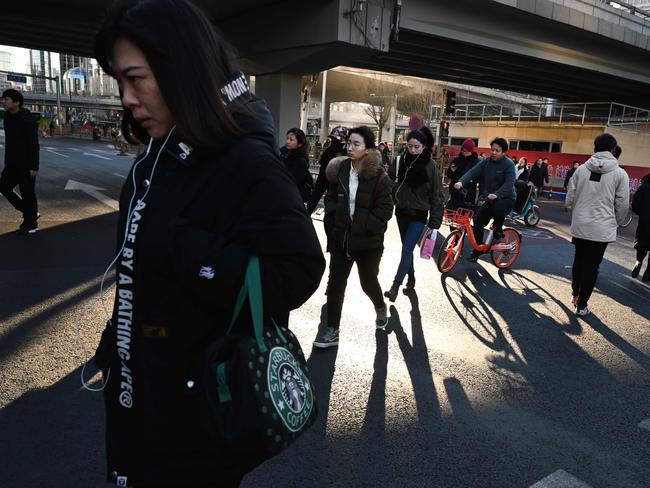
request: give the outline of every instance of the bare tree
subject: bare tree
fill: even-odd
[[[442,95],[440,92],[430,91],[424,91],[419,93],[414,93],[403,96],[398,99],[398,108],[399,112],[411,116],[418,116],[423,120],[426,125],[431,125],[435,116],[431,107],[442,102]]]
[[[370,116],[378,127],[379,135],[379,141],[383,141],[383,130],[388,121],[388,118],[390,114],[390,99],[384,98],[377,98],[377,100],[372,102],[365,109],[365,113]]]

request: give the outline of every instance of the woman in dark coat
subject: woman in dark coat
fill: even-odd
[[[123,487],[238,486],[243,475],[254,467],[253,457],[234,456],[228,440],[220,437],[205,401],[204,355],[209,343],[225,335],[250,256],[260,257],[265,317],[280,318],[306,301],[319,284],[325,264],[318,240],[290,174],[278,159],[271,115],[263,101],[252,96],[244,75],[231,64],[235,58],[201,10],[187,0],[146,0],[119,5],[105,21],[95,43],[95,56],[104,70],[118,80],[124,109],[123,133],[148,145],[146,152],[137,158],[122,189],[115,260],[117,280],[114,307],[95,355],[95,364],[102,370],[106,421],[106,447],[109,482]],[[249,318],[243,316],[237,327],[252,328]],[[178,24],[183,26],[183,36],[175,35]]]
[[[481,158],[475,153],[475,145],[473,139],[468,138],[463,142],[459,155],[450,162],[448,175],[450,179],[449,187],[451,192],[453,190],[453,186],[460,178],[477,164]],[[466,186],[467,194],[464,200],[474,203],[476,199],[477,182],[471,182]]]
[[[330,275],[328,281],[327,308],[327,325],[318,335],[313,344],[318,349],[338,346],[340,320],[346,286],[353,264],[357,264],[362,289],[372,301],[376,312],[375,327],[383,331],[387,324],[387,309],[378,280],[379,266],[383,252],[383,242],[388,220],[392,217],[393,205],[390,180],[381,166],[381,154],[375,148],[374,133],[367,127],[362,126],[351,130],[349,135],[347,157],[342,156],[331,161],[327,169],[328,182],[337,185],[336,198],[336,208],[330,246]]]
[[[309,152],[307,139],[305,134],[300,128],[291,128],[286,135],[285,145],[280,150],[280,157],[284,164],[291,174],[302,197],[304,202],[308,201],[314,186],[313,179],[309,170]]]
[[[650,173],[641,178],[642,183],[634,195],[632,202],[632,210],[639,216],[639,220],[635,236],[636,262],[632,271],[632,277],[638,276],[644,260],[650,249]],[[650,282],[650,264],[649,262],[642,277],[642,281],[646,282]]]

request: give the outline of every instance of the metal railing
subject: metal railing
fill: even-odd
[[[615,0],[601,0],[601,2],[620,10],[626,11],[628,13],[634,15],[643,19],[647,21],[650,20],[650,12],[646,10],[621,0],[613,1]]]
[[[599,102],[589,103],[564,103],[547,102],[521,105],[505,104],[455,104],[455,115],[442,115],[440,106],[436,105],[432,106],[432,118],[439,120],[457,120],[506,123],[554,122],[559,125],[581,125],[618,126],[637,131],[650,132],[650,110],[642,108],[616,103]]]

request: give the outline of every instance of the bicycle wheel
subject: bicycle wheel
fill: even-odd
[[[455,230],[449,234],[444,241],[439,251],[437,259],[437,267],[441,273],[445,273],[451,270],[455,265],[457,263],[462,251],[464,233],[460,230]]]
[[[500,245],[508,245],[512,246],[511,249],[499,249],[490,251],[492,261],[494,265],[501,269],[509,268],[517,259],[520,251],[521,243],[521,234],[513,228],[504,228],[503,233],[503,239]]]
[[[539,210],[536,206],[533,206],[530,210],[524,217],[524,223],[528,226],[535,226],[539,223],[540,219],[540,215]]]

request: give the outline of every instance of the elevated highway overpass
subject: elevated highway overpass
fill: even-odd
[[[215,24],[230,37],[239,51],[248,73],[257,75],[257,91],[269,100],[280,131],[295,123],[299,116],[301,75],[343,65],[527,93],[567,101],[610,101],[645,107],[650,106],[650,21],[612,7],[599,0],[479,0],[317,0],[310,2],[290,0],[243,0],[228,3],[215,0],[195,0],[209,15]],[[0,43],[92,56],[92,39],[109,0],[35,0],[31,2],[13,2],[3,6],[4,25],[0,32]]]

